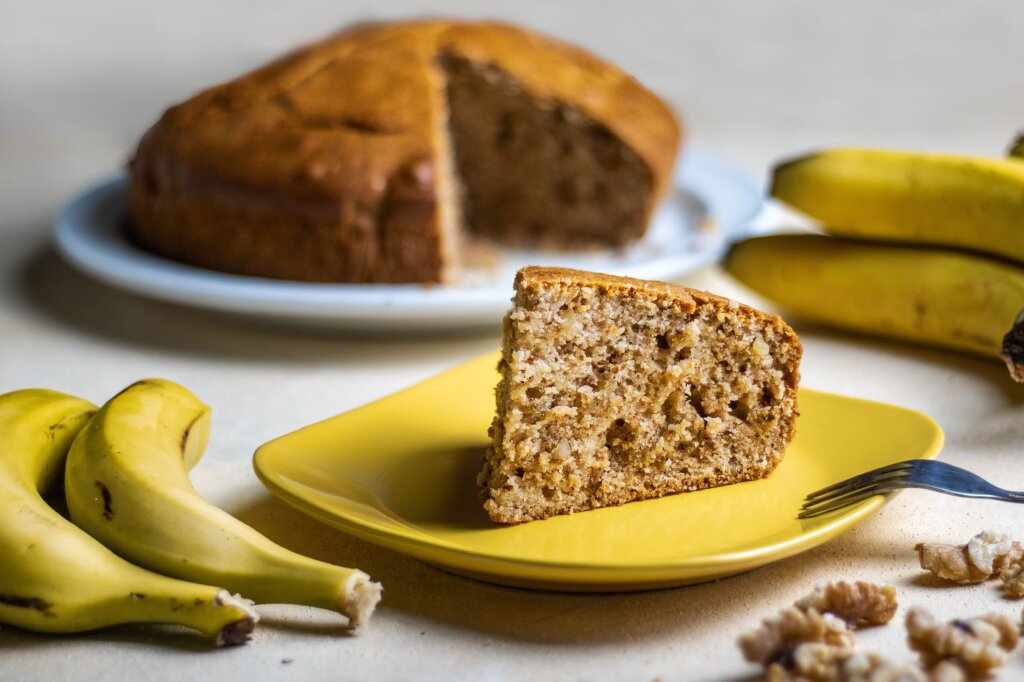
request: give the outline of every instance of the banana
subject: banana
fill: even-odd
[[[218,644],[236,644],[246,641],[258,617],[243,601],[218,588],[171,579],[136,567],[119,557],[54,511],[41,496],[58,485],[69,446],[94,412],[96,406],[72,396],[41,389],[28,389],[0,395],[0,622],[42,632],[78,632],[121,623],[150,622],[181,624],[215,637]]]
[[[186,389],[167,380],[151,379],[136,382],[105,403],[75,441],[68,456],[65,484],[70,514],[75,523],[123,557],[155,571],[180,578],[223,585],[261,603],[294,603],[336,610],[346,616],[352,629],[366,621],[380,597],[380,586],[361,571],[328,564],[288,551],[199,496],[189,480],[188,471],[200,458],[208,441],[211,410]]]
[[[809,234],[789,234],[753,238],[734,245],[724,260],[724,268],[740,281],[787,310],[806,319],[845,328],[1002,358],[1016,381],[1024,383],[1024,270],[1006,263],[960,252],[883,245]]]
[[[822,223],[823,228],[831,234],[891,241],[918,242],[969,249],[1024,262],[1024,166],[1018,160],[895,152],[865,149],[839,149],[814,154],[783,163],[774,169],[770,194]]]

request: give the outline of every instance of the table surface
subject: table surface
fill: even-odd
[[[1021,611],[990,585],[943,590],[922,579],[912,547],[918,540],[961,542],[986,527],[1024,534],[1020,508],[992,502],[972,502],[915,491],[904,493],[857,529],[811,552],[734,578],[686,588],[622,595],[551,594],[502,588],[458,578],[332,530],[283,505],[260,485],[249,466],[253,449],[274,437],[397,390],[499,345],[498,331],[467,336],[359,338],[250,324],[139,298],[93,282],[65,265],[49,246],[52,218],[62,203],[83,186],[121,168],[137,138],[164,108],[206,85],[257,65],[293,45],[358,19],[432,15],[487,16],[511,19],[582,44],[622,64],[682,111],[694,140],[730,159],[760,180],[773,160],[817,147],[854,144],[999,155],[1024,122],[1023,4],[982,2],[936,8],[931,2],[803,3],[631,2],[604,8],[596,3],[398,2],[206,2],[199,0],[155,3],[38,1],[4,6],[0,69],[0,391],[43,385],[101,401],[140,376],[161,375],[188,385],[216,409],[215,427],[208,453],[193,475],[199,491],[279,542],[320,559],[361,567],[385,584],[385,598],[367,631],[356,638],[340,634],[336,615],[297,607],[260,607],[264,622],[250,645],[215,652],[190,634],[151,627],[122,627],[83,636],[46,637],[0,627],[0,677],[7,679],[413,679],[673,680],[746,678],[757,672],[735,650],[735,636],[824,580],[861,579],[896,584],[902,604],[925,604],[942,617]],[[932,415],[946,431],[945,458],[1012,487],[1024,488],[1020,467],[1024,387],[1012,384],[999,364],[799,326],[806,349],[802,372],[806,386],[909,406]],[[901,622],[860,635],[862,646],[908,658]],[[685,277],[682,282],[759,303],[713,267]],[[1019,653],[1010,663],[1014,677],[1024,675]]]

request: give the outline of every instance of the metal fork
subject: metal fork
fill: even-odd
[[[873,496],[888,493],[905,488],[921,488],[962,497],[992,499],[1013,502],[1024,503],[1024,493],[1005,490],[964,469],[941,461],[918,459],[900,462],[869,471],[808,494],[797,518],[810,518],[861,502]]]

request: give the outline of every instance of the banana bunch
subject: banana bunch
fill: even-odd
[[[1011,155],[1024,155],[1024,143],[1017,142],[1008,159],[910,153],[863,149],[836,149],[782,163],[774,171],[770,194],[818,221],[830,237],[811,234],[777,235],[755,238],[736,244],[725,258],[724,268],[743,283],[806,320],[1003,359],[1015,381],[1024,382],[1024,160]]]
[[[305,604],[340,611],[354,628],[365,622],[379,600],[381,587],[362,572],[316,561],[282,548],[200,497],[189,482],[188,471],[201,457],[209,435],[210,410],[185,389],[171,382],[153,379],[132,384],[100,408],[80,399],[52,391],[33,389],[0,395],[0,622],[42,632],[77,632],[121,623],[150,622],[181,624],[212,636],[217,645],[246,642],[258,619],[250,601],[230,594],[237,591],[260,602]],[[44,501],[62,479],[72,521],[65,519]]]
[[[246,641],[258,618],[248,603],[217,587],[175,580],[140,568],[124,560],[56,512],[43,499],[60,481],[69,447],[97,408],[88,402],[54,391],[31,389],[0,395],[0,622],[42,632],[77,632],[121,623],[148,622],[182,624],[214,637],[217,644],[236,644]]]

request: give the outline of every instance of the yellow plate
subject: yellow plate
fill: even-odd
[[[497,353],[480,358],[386,398],[287,435],[261,446],[254,455],[255,470],[268,489],[301,511],[363,539],[411,555],[454,572],[492,582],[546,589],[585,591],[623,591],[673,586],[720,578],[791,556],[838,536],[881,506],[881,496],[824,517],[802,521],[795,516],[804,494],[872,468],[910,458],[935,458],[943,442],[942,430],[928,416],[906,409],[801,388],[797,434],[778,469],[766,479],[508,527],[491,525],[481,507],[475,482],[494,409]]]

